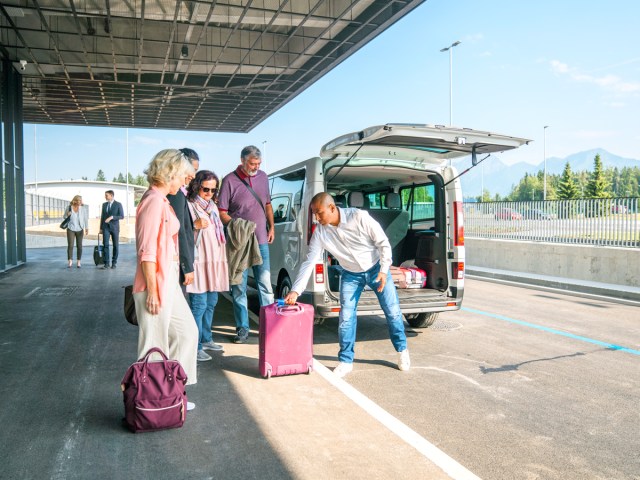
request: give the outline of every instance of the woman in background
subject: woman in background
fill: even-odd
[[[67,251],[68,262],[67,269],[72,267],[74,241],[76,242],[77,248],[77,268],[81,268],[82,246],[84,234],[88,234],[88,221],[87,212],[82,209],[83,202],[80,194],[73,197],[68,209],[63,218],[71,217],[66,229],[68,246]]]
[[[142,358],[150,348],[159,347],[168,357],[179,361],[188,376],[187,385],[197,383],[197,353],[198,333],[193,316],[179,285],[178,235],[180,224],[167,198],[167,194],[175,194],[185,182],[185,176],[193,176],[195,172],[189,161],[179,150],[167,149],[156,154],[145,171],[150,186],[143,196],[137,208],[135,232],[136,237],[137,265],[133,288],[136,313],[139,325],[138,358]],[[196,406],[189,402],[186,409],[190,410]]]
[[[203,170],[198,172],[188,187],[188,204],[195,228],[194,235],[195,246],[194,253],[194,282],[186,287],[188,293],[190,306],[199,331],[199,339],[197,357],[198,361],[212,360],[210,356],[204,350],[223,352],[223,346],[214,342],[212,335],[212,326],[215,307],[218,301],[218,292],[229,290],[229,282],[228,269],[225,246],[226,242],[223,227],[216,204],[219,180],[215,173],[207,170]]]

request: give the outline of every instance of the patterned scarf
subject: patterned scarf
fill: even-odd
[[[216,209],[213,201],[207,201],[203,199],[198,195],[193,202],[208,214],[209,217],[212,224],[214,225],[216,236],[220,244],[226,244],[226,239],[224,233],[224,228]]]

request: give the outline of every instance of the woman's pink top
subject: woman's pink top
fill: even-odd
[[[215,230],[215,226],[212,224],[208,214],[198,205],[192,202],[187,202],[194,221],[201,217],[209,220],[209,224],[205,229],[194,231],[194,241],[197,241],[198,235],[198,231],[202,231],[200,242],[198,247],[194,249],[194,282],[187,286],[186,290],[190,293],[221,292],[229,290],[229,278],[225,244],[221,243],[217,237]],[[218,214],[217,206],[214,206],[215,213]]]
[[[137,264],[133,288],[134,293],[147,290],[146,280],[142,268],[142,262],[152,262],[156,264],[156,274],[159,299],[161,306],[164,289],[164,285],[170,266],[178,252],[178,234],[180,226],[179,222],[165,195],[152,185],[144,194],[136,210],[136,224],[135,228],[136,236]]]

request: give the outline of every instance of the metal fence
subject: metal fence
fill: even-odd
[[[25,225],[26,227],[56,223],[60,223],[62,221],[64,214],[70,203],[69,200],[60,199],[27,193],[25,193]],[[82,208],[88,210],[89,207],[84,204]]]
[[[513,202],[464,203],[464,224],[465,236],[471,238],[487,238],[577,244],[640,248],[640,230],[639,197],[627,198]]]

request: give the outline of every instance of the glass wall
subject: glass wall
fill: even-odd
[[[22,98],[22,78],[10,61],[4,59],[0,65],[0,198],[0,218],[3,228],[0,237],[0,272],[26,262],[25,208],[24,195],[24,176]]]

